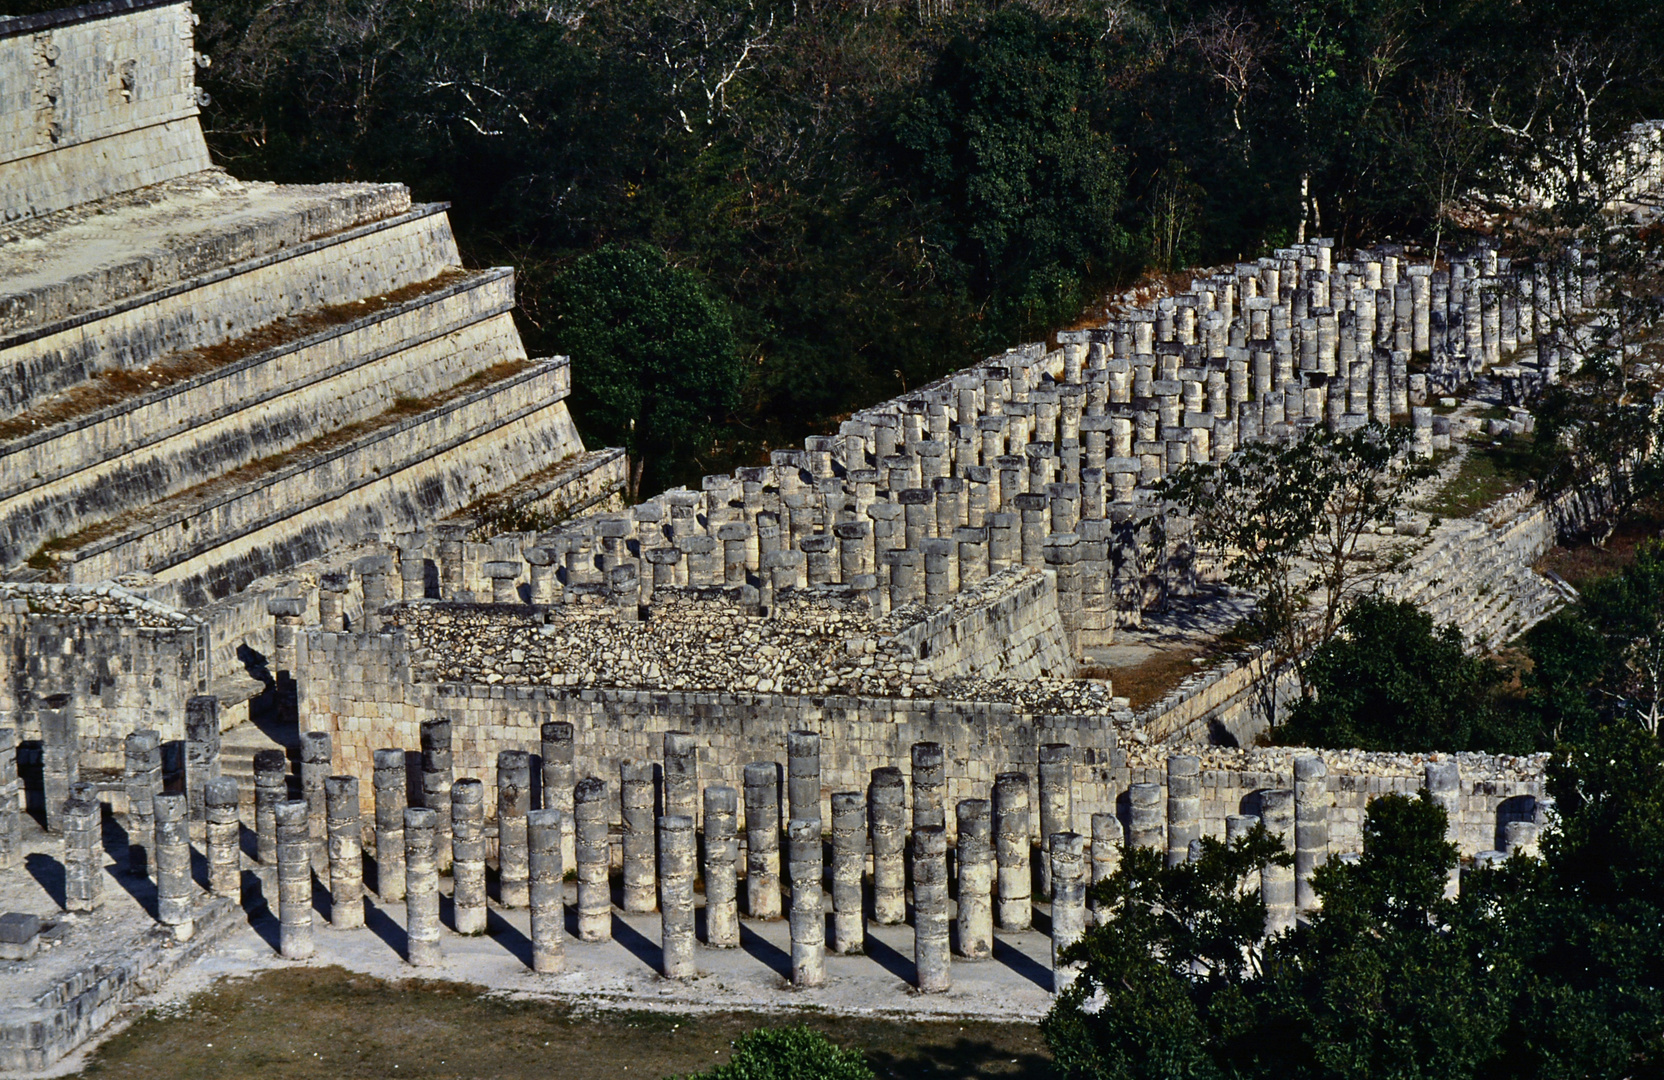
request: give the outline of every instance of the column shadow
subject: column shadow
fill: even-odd
[[[1003,941],[996,934],[993,944],[993,959],[1046,991],[1052,990],[1052,973],[1050,969]]]
[[[866,940],[866,955],[886,971],[911,986],[916,986],[918,979],[917,969],[913,958],[904,955],[886,943],[874,936],[869,935]]]
[[[43,853],[31,853],[26,856],[25,862],[27,870],[59,909],[66,909],[67,898],[65,872],[61,862]]]
[[[742,922],[740,926],[740,948],[788,981],[791,977],[791,962],[789,953],[763,938]]]
[[[495,910],[488,910],[486,933],[531,970],[533,961],[532,943],[529,937]]]
[[[366,906],[365,927],[402,958],[408,956],[409,943],[406,928],[393,919],[380,905],[370,904]]]
[[[663,957],[662,948],[637,931],[621,918],[618,914],[614,913],[612,917],[612,932],[613,940],[622,946],[654,971],[663,971]]]

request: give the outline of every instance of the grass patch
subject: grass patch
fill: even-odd
[[[444,289],[472,272],[454,266],[425,281],[414,283],[383,295],[317,309],[276,321],[237,338],[175,355],[143,369],[108,369],[17,416],[0,420],[0,442],[20,438],[37,430],[59,424],[230,365],[262,351],[290,343]]]
[[[511,1001],[467,984],[414,981],[391,983],[331,967],[281,969],[247,979],[222,981],[177,1008],[149,1013],[99,1048],[81,1076],[134,1080],[268,1076],[294,1080],[467,1077],[655,1080],[669,1075],[693,1073],[727,1061],[733,1039],[760,1026],[807,1024],[841,1046],[861,1051],[880,1078],[1051,1077],[1049,1054],[1035,1025],[991,1022],[906,1022],[886,1019],[834,1017],[815,1013],[767,1017],[735,1013],[684,1015],[650,1012],[585,1012],[550,1002]]]
[[[1473,514],[1532,479],[1531,469],[1533,441],[1531,436],[1516,436],[1496,446],[1471,445],[1455,475],[1435,494],[1419,505],[1423,511],[1440,518],[1460,518]]]
[[[1158,701],[1186,678],[1205,667],[1193,661],[1199,658],[1206,659],[1209,651],[1199,647],[1182,647],[1159,652],[1135,664],[1113,667],[1089,668],[1080,672],[1080,678],[1110,679],[1115,696],[1127,698],[1133,711],[1142,709]]]

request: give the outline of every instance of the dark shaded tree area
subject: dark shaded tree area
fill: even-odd
[[[201,80],[214,98],[204,117],[216,158],[241,177],[287,181],[402,180],[423,200],[448,199],[466,259],[519,268],[522,330],[535,353],[570,352],[550,309],[554,281],[579,257],[610,243],[656,247],[727,303],[744,370],[743,395],[696,453],[675,458],[685,480],[825,428],[837,416],[1070,321],[1101,288],[1156,268],[1237,259],[1319,232],[1347,240],[1450,235],[1452,202],[1465,190],[1507,191],[1526,178],[1574,208],[1597,201],[1600,153],[1634,120],[1663,114],[1658,66],[1664,10],[1644,0],[1416,4],[1403,0],[1127,0],[1107,5],[1085,0],[540,0],[200,0],[199,49],[214,58]]]

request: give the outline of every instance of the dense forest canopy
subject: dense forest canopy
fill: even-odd
[[[1253,257],[1306,235],[1355,240],[1452,238],[1472,221],[1453,212],[1464,193],[1513,192],[1526,180],[1575,214],[1598,195],[1600,154],[1632,121],[1664,115],[1664,7],[1649,0],[1262,0],[905,0],[198,0],[198,48],[214,61],[200,76],[213,99],[203,118],[217,160],[244,179],[405,181],[420,199],[447,199],[467,260],[519,268],[522,331],[535,354],[571,351],[552,315],[553,281],[579,258],[611,243],[657,248],[727,305],[744,378],[737,404],[718,419],[710,451],[676,457],[654,481],[686,480],[822,429],[842,414],[1076,319],[1090,298],[1145,271]],[[623,440],[579,400],[579,418],[591,443]]]

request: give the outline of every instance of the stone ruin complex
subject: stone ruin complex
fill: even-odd
[[[496,868],[498,910],[529,909],[534,970],[582,969],[565,948],[564,904],[575,902],[580,943],[610,937],[617,879],[623,913],[661,912],[660,970],[672,980],[696,973],[695,903],[710,949],[738,943],[740,913],[760,924],[789,915],[790,984],[814,988],[876,928],[904,922],[911,892],[917,989],[948,990],[960,959],[980,959],[1048,902],[1054,943],[1085,927],[1084,884],[1111,871],[1126,843],[1185,860],[1200,837],[1230,837],[1260,820],[1295,851],[1294,871],[1265,870],[1270,932],[1310,909],[1312,868],[1357,849],[1367,799],[1427,787],[1452,811],[1452,838],[1479,863],[1532,844],[1543,813],[1541,758],[1311,752],[1251,746],[1264,723],[1249,661],[1223,661],[1138,713],[1086,661],[1210,572],[1150,491],[1169,470],[1321,424],[1409,423],[1418,456],[1445,450],[1480,423],[1433,407],[1484,379],[1513,410],[1490,433],[1529,425],[1521,400],[1578,362],[1558,320],[1599,303],[1598,277],[1578,254],[1522,268],[1484,248],[1437,271],[1392,245],[1344,253],[1322,240],[1198,279],[1189,290],[1045,345],[1021,347],[873,408],[769,461],[622,508],[622,453],[584,450],[566,410],[567,360],[528,360],[512,324],[513,271],[461,268],[442,205],[414,205],[399,184],[288,186],[239,182],[210,164],[199,126],[191,9],[179,0],[103,0],[90,6],[0,22],[0,568],[0,908],[28,858],[61,866],[66,911],[97,911],[109,873],[156,885],[147,913],[165,928],[119,965],[61,963],[1,1003],[0,1068],[43,1068],[264,905],[277,913],[284,958],[314,954],[313,875],[331,892],[331,926],[363,933],[368,855],[375,906],[405,921],[411,965],[443,963],[438,882],[449,875],[456,933],[487,928],[487,864]],[[1380,542],[1407,544],[1408,568],[1388,585],[1483,644],[1510,639],[1562,600],[1529,566],[1555,540],[1555,511],[1525,493],[1438,528],[1410,513]],[[43,936],[75,954],[75,922],[38,909],[0,917],[0,970],[30,971]],[[1635,193],[1655,186],[1663,159],[1656,126],[1644,126],[1629,155]],[[555,523],[537,532],[499,532],[504,508]],[[112,869],[105,845],[116,822],[128,854]]]

